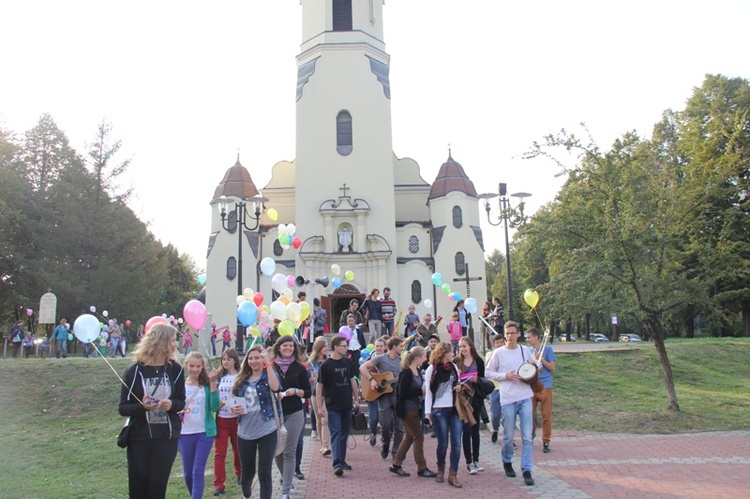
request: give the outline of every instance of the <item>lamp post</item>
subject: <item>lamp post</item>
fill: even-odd
[[[256,230],[259,226],[259,222],[263,204],[269,200],[259,194],[248,199],[252,204],[253,211],[248,214],[248,207],[245,201],[238,201],[234,203],[234,207],[228,212],[229,199],[225,196],[221,197],[219,203],[221,220],[223,229],[231,233],[236,230],[238,235],[237,266],[237,296],[243,295],[243,263],[242,254],[243,242],[242,240],[243,228],[249,231]],[[238,354],[242,355],[244,348],[244,327],[238,319],[237,324],[235,346]]]
[[[479,195],[479,198],[484,200],[488,221],[492,226],[498,226],[504,222],[506,272],[507,312],[509,320],[514,320],[514,314],[512,292],[512,284],[511,267],[509,247],[509,235],[508,233],[509,225],[515,227],[525,222],[525,217],[523,213],[524,203],[523,199],[532,195],[523,191],[509,196],[519,198],[519,205],[515,208],[511,207],[507,192],[507,183],[499,183],[498,193],[487,193]],[[489,200],[495,197],[499,197],[499,206],[500,212],[496,223],[493,223],[490,214],[491,209]]]

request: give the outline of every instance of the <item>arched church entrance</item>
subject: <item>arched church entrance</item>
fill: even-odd
[[[340,288],[334,290],[334,292],[328,295],[321,296],[321,305],[326,311],[328,318],[329,327],[332,334],[336,334],[339,329],[339,319],[344,310],[348,309],[351,299],[357,299],[361,307],[366,295],[353,285],[348,284],[342,284]]]

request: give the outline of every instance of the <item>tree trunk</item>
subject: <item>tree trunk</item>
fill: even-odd
[[[743,329],[744,330],[743,335],[745,337],[750,337],[750,301],[747,300],[742,302],[742,307]]]
[[[686,311],[685,325],[686,333],[686,337],[691,339],[695,337],[695,319],[692,306],[689,306]]]
[[[668,410],[680,411],[675,389],[672,372],[665,345],[665,335],[662,325],[657,317],[650,317],[647,321],[647,328],[651,332],[654,343],[657,350],[668,396]]]
[[[585,337],[586,341],[590,341],[590,324],[591,314],[586,312],[585,317]]]

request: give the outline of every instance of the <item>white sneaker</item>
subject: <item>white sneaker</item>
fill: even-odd
[[[471,475],[475,475],[478,471],[477,468],[473,462],[467,466],[468,473]]]
[[[485,471],[485,469],[477,462],[475,462],[473,463],[476,470],[476,471],[481,472]]]
[[[317,431],[313,430],[310,435],[311,439],[317,439],[318,435]]]

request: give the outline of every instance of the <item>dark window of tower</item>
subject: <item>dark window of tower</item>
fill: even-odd
[[[454,205],[452,215],[453,213],[453,224],[455,228],[458,228],[462,227],[462,211],[460,207],[459,206],[455,206]]]
[[[349,112],[345,111],[340,111],[336,118],[337,124],[337,151],[342,155],[347,155],[351,153],[352,149],[352,118]]]
[[[411,299],[412,303],[417,304],[422,301],[422,295],[421,284],[419,280],[414,280],[411,285]]]
[[[465,258],[463,253],[461,252],[457,252],[455,256],[455,270],[458,275],[464,275],[465,271]]]
[[[333,31],[352,31],[352,0],[333,0]]]
[[[417,253],[419,250],[419,241],[417,237],[417,236],[412,235],[409,239],[409,251],[412,253]]]
[[[237,267],[237,262],[235,258],[236,257],[230,257],[227,261],[226,277],[230,280],[232,280],[236,277]]]
[[[274,242],[273,248],[273,252],[275,256],[281,256],[283,253],[283,249],[279,240],[277,238]]]

